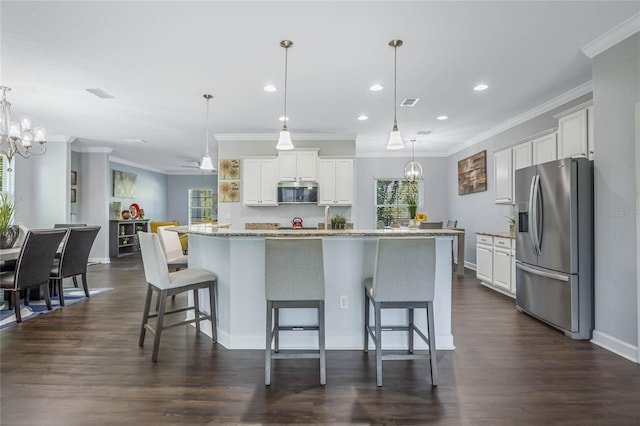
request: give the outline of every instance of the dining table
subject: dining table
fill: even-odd
[[[14,247],[12,248],[4,249],[0,249],[0,261],[18,260],[16,259],[18,258],[21,248],[22,247]]]

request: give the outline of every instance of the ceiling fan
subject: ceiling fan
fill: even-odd
[[[182,165],[179,167],[185,168],[200,169],[201,161],[199,160],[191,160],[190,163],[195,163],[195,165]],[[212,172],[217,172],[217,168],[214,167],[214,169],[210,171]],[[207,170],[202,170],[203,173],[209,171]]]

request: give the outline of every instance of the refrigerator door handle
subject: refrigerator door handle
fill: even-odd
[[[537,175],[533,176],[532,175],[529,194],[529,206],[528,223],[528,227],[531,238],[533,249],[534,254],[538,255],[536,239],[536,232],[534,232],[534,225],[536,222],[535,218],[536,210],[534,206],[535,188],[535,183]]]
[[[532,274],[560,281],[569,282],[569,276],[561,274],[544,271],[530,267],[519,261],[516,261],[516,268]]]
[[[541,256],[541,243],[542,239],[543,219],[542,208],[543,210],[541,189],[540,182],[540,175],[535,175],[535,190],[534,194],[535,200],[535,226],[534,230],[536,243],[537,247],[537,254]]]

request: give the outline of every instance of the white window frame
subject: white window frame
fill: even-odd
[[[193,220],[197,218],[201,218],[198,222],[209,220],[215,220],[217,217],[217,194],[213,194],[213,189],[209,188],[194,188],[188,190],[188,194],[189,214],[188,218],[189,220],[189,225],[193,225]],[[191,195],[195,191],[203,191],[208,192],[208,197],[206,195],[204,197],[200,196],[199,199],[203,199],[205,200],[208,198],[211,200],[211,206],[194,206],[191,201],[195,198]],[[194,211],[200,211],[206,209],[211,209],[211,214],[207,217],[206,215],[198,214],[194,215]]]

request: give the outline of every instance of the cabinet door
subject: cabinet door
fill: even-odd
[[[307,181],[317,181],[317,151],[298,151],[297,154],[297,175],[300,180]]]
[[[279,171],[279,181],[295,181],[297,178],[297,159],[295,151],[283,151],[278,153]]]
[[[476,274],[477,278],[481,280],[489,283],[493,283],[493,275],[492,271],[493,263],[493,247],[484,245],[478,244],[476,246]]]
[[[264,159],[260,161],[260,206],[272,206],[277,205],[277,186],[279,178],[278,173],[278,163],[277,159]]]
[[[587,110],[583,109],[575,112],[564,117],[559,118],[558,139],[558,158],[580,157],[587,157]]]
[[[516,293],[516,256],[515,249],[512,249],[511,252],[511,292],[514,296]]]
[[[261,164],[259,159],[246,159],[242,161],[242,197],[244,205],[259,205],[261,198],[260,186],[261,180]]]
[[[512,148],[513,156],[513,169],[515,170],[530,166],[533,164],[532,155],[532,143],[529,141],[516,146]]]
[[[493,284],[498,287],[506,291],[511,292],[511,250],[503,250],[505,249],[494,248],[493,259]]]
[[[353,176],[353,160],[349,159],[340,159],[335,161],[335,203],[342,205],[351,205],[353,201],[353,187],[354,183]]]
[[[532,141],[533,147],[533,164],[539,164],[544,163],[549,161],[553,161],[557,159],[557,153],[556,132],[548,135],[538,138]]]
[[[593,115],[593,106],[587,108],[587,135],[588,153],[588,157],[590,160],[594,160],[595,150],[594,131],[593,122],[594,124]]]
[[[507,204],[512,203],[513,199],[512,194],[513,189],[512,184],[512,153],[511,149],[494,152],[494,171],[495,193],[495,203]]]
[[[336,180],[336,160],[320,159],[318,162],[318,205],[333,205],[336,198],[335,196]]]

